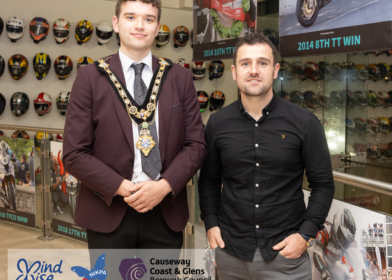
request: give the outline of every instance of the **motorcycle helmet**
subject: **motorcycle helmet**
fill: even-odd
[[[304,97],[303,95],[300,91],[296,90],[295,90],[290,93],[290,100],[291,102],[296,104],[300,106],[303,106],[304,104]]]
[[[174,46],[175,48],[182,47],[186,46],[188,42],[189,38],[189,33],[188,29],[184,26],[177,26],[174,31]]]
[[[90,21],[84,20],[82,20],[78,22],[76,27],[75,30],[75,37],[77,41],[78,45],[82,45],[90,40],[93,33],[93,26]]]
[[[357,64],[355,67],[354,73],[353,77],[355,81],[356,80],[367,81],[369,78],[369,72],[368,67],[367,67],[363,64]]]
[[[47,93],[41,92],[35,97],[34,102],[34,106],[36,113],[40,116],[42,116],[50,112],[51,111],[52,103],[51,97]]]
[[[378,122],[377,120],[373,118],[369,118],[367,121],[368,127],[368,132],[373,135],[374,135],[374,134],[379,132],[378,129]]]
[[[380,80],[383,80],[387,82],[387,81],[391,80],[390,73],[390,68],[388,64],[384,63],[381,63],[377,64],[378,69],[379,67],[380,73]]]
[[[77,69],[82,66],[86,66],[87,65],[92,64],[95,62],[89,57],[86,56],[82,57],[78,60]]]
[[[377,159],[379,157],[378,153],[378,149],[376,145],[371,143],[370,142],[367,146],[367,158],[371,159],[372,160]]]
[[[346,69],[350,70],[351,69],[355,69],[356,64],[354,62],[350,61],[348,62],[344,62],[340,64],[341,69]]]
[[[34,144],[35,148],[39,151],[41,147],[41,143],[44,138],[44,135],[49,141],[53,141],[53,137],[52,133],[36,132],[35,136],[34,137]]]
[[[317,108],[319,104],[318,103],[318,99],[316,95],[313,91],[305,91],[303,95],[305,102],[305,104],[308,108],[315,109]]]
[[[306,81],[304,80],[308,79],[308,78],[305,73],[305,69],[302,63],[298,61],[296,61],[291,64],[292,66],[292,70],[294,74],[295,74],[297,79],[301,81]]]
[[[279,91],[278,93],[278,97],[279,96],[288,101],[290,101],[290,94],[286,91]]]
[[[386,54],[388,56],[392,55],[392,50],[387,50],[382,53]]]
[[[268,28],[262,31],[262,33],[270,39],[270,40],[277,50],[279,50],[279,33],[273,29],[272,28]]]
[[[199,91],[197,92],[200,109],[200,112],[204,112],[205,110],[208,106],[209,97],[207,93],[204,91]]]
[[[158,47],[159,48],[168,44],[170,39],[170,30],[168,26],[166,25],[161,24],[159,29],[158,34],[155,39],[156,43],[156,47]]]
[[[224,64],[223,62],[219,60],[214,60],[216,61],[211,61],[209,67],[209,80],[213,80],[214,78],[216,79],[222,77],[222,76],[224,72]]]
[[[330,92],[331,101],[334,106],[341,107],[345,105],[346,103],[345,97],[343,92],[341,91],[334,91]]]
[[[57,134],[56,139],[57,142],[63,142],[63,135],[61,134]]]
[[[327,76],[328,78],[331,72],[331,66],[330,64],[326,62],[320,61],[318,64],[319,69],[319,73],[321,77],[321,79],[325,79]]]
[[[330,93],[326,92],[321,92],[321,94],[319,94],[319,102],[321,106],[327,109],[331,108],[332,104],[331,105],[331,100]]]
[[[38,80],[42,80],[48,73],[51,67],[51,60],[49,55],[44,53],[37,53],[33,59],[33,66],[36,76]]]
[[[2,115],[5,109],[6,105],[6,100],[4,96],[0,93],[0,115]]]
[[[4,25],[4,23],[1,17],[0,18],[0,36],[1,36],[3,31]]]
[[[3,58],[0,54],[0,78],[3,74],[5,69],[5,63]]]
[[[378,56],[383,54],[385,52],[381,51],[375,51],[373,52],[372,53],[372,54]]]
[[[314,81],[317,81],[322,79],[322,78],[319,72],[319,68],[317,64],[313,62],[308,62],[304,64],[305,70],[305,75],[310,79]]]
[[[354,94],[355,99],[359,105],[360,106],[366,106],[368,105],[367,98],[366,94],[364,92],[360,91],[355,91]]]
[[[331,65],[331,76],[333,79],[340,80],[344,78],[345,78],[346,71],[345,69],[341,67],[341,64],[337,62],[333,62]]]
[[[349,247],[355,239],[356,227],[355,220],[353,216],[349,210],[343,207],[343,211],[339,211],[334,215],[332,228],[333,236],[334,240],[340,245],[342,249],[348,249]]]
[[[361,118],[355,118],[354,120],[356,131],[360,134],[365,134],[367,131],[367,123],[365,119]]]
[[[385,143],[382,143],[378,144],[378,147],[380,151],[381,157],[384,159],[388,159],[392,157],[392,150],[389,146],[389,144]]]
[[[25,30],[24,20],[22,18],[18,17],[11,17],[7,20],[6,25],[6,29],[7,35],[11,41],[13,43],[14,43],[21,38],[22,38],[23,35]]]
[[[392,102],[390,94],[392,92],[380,91],[377,94],[377,100],[378,104],[385,106],[383,107],[391,106],[392,104],[391,104]]]
[[[97,24],[96,30],[96,34],[98,38],[98,44],[100,45],[107,44],[110,40],[113,35],[113,28],[112,24],[107,21],[103,20]]]
[[[361,143],[355,142],[357,143],[354,143],[353,147],[355,152],[365,152],[367,150],[367,146]]]
[[[212,111],[221,109],[223,107],[225,100],[225,96],[223,92],[219,91],[214,91],[210,96],[210,105],[209,110]]]
[[[33,39],[35,44],[37,44],[41,41],[45,40],[49,32],[49,25],[48,21],[44,18],[40,17],[34,17],[30,23],[30,35],[32,39]]]
[[[117,43],[118,41],[118,46],[121,46],[120,36],[119,33],[116,33]]]
[[[280,68],[281,78],[282,79],[289,81],[293,80],[296,77],[293,71],[292,67],[290,63],[286,61],[282,61],[280,64]]]
[[[56,43],[59,44],[65,43],[69,38],[70,36],[70,26],[71,28],[69,21],[61,18],[57,20],[56,20],[53,25],[53,31]]]
[[[390,127],[390,122],[388,118],[384,117],[379,117],[377,118],[378,124],[378,131],[385,134],[389,133]]]
[[[204,78],[206,74],[206,63],[204,62],[192,62],[192,68],[193,80],[200,80]]]
[[[18,130],[14,132],[11,136],[11,138],[26,139],[30,139],[30,138],[27,132],[26,131]]]
[[[369,70],[369,79],[370,79],[375,82],[381,79],[381,75],[380,70],[378,66],[374,64],[369,64],[368,68]]]
[[[348,134],[354,134],[356,132],[356,128],[355,124],[351,119],[347,118],[346,119],[346,129],[348,130],[346,130]]]
[[[189,62],[183,58],[179,58],[176,63],[184,67],[189,69],[190,67]]]
[[[378,105],[377,98],[377,94],[372,90],[368,90],[364,92],[366,93],[369,106],[374,107],[381,105],[379,103]]]
[[[358,105],[358,101],[357,103],[355,96],[353,92],[349,90],[343,90],[343,95],[345,95],[347,99],[347,105],[351,106],[352,107],[356,106]]]
[[[68,104],[69,104],[70,92],[65,91],[61,91],[63,92],[60,92],[56,99],[56,103],[58,111],[60,115],[65,116],[67,112]]]
[[[28,69],[28,63],[27,59],[23,55],[17,54],[11,57],[8,62],[8,66],[9,72],[13,79],[18,80],[22,79],[25,75]]]
[[[0,131],[0,137],[7,137],[5,133],[1,130]]]
[[[67,56],[63,55],[56,58],[54,65],[55,72],[57,76],[60,80],[63,80],[68,77],[73,69],[73,64],[71,59]]]
[[[29,100],[28,95],[22,92],[17,92],[13,94],[11,98],[11,110],[13,114],[13,115],[18,116],[18,117],[23,115],[28,111],[29,105]]]

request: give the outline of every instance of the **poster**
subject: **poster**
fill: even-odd
[[[76,209],[77,198],[80,187],[80,181],[65,170],[62,161],[63,142],[50,141],[51,149],[50,155],[53,167],[51,171],[52,185],[53,221],[53,232],[78,240],[87,242],[87,238],[86,229],[79,227],[74,224],[74,217]]]
[[[308,249],[312,267],[312,280],[327,279],[363,279],[382,280],[382,271],[387,269],[386,256],[386,216],[357,206],[348,204],[334,199],[331,208],[324,224],[325,228],[318,233],[316,237],[316,244]],[[309,191],[304,191],[305,195],[305,200],[307,203],[310,193]]]
[[[245,33],[256,30],[257,6],[257,0],[195,0],[194,10],[193,47],[193,61],[200,61],[224,59],[232,58],[234,49],[239,37],[243,37]]]
[[[340,0],[279,0],[279,9],[280,23],[279,21],[281,54],[282,57],[294,57],[343,53],[353,53],[392,49],[392,29],[391,25],[392,17],[392,1],[388,0],[358,0],[354,1]]]
[[[30,227],[35,227],[35,191],[34,182],[30,179],[35,175],[34,168],[34,164],[28,164],[34,161],[32,154],[34,144],[33,140],[20,139],[14,138],[0,137],[0,210],[0,220],[6,221]]]

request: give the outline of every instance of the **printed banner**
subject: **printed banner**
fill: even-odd
[[[295,1],[287,0],[280,0],[280,19],[279,23],[280,49],[282,57],[295,57],[330,54],[366,52],[371,51],[392,49],[392,29],[391,25],[392,17],[392,2],[389,0],[359,0],[355,1],[335,0],[299,0]]]
[[[33,140],[22,139],[14,138],[0,137],[0,220],[6,221],[30,227],[35,227],[35,190],[33,176],[35,176],[34,165],[34,157],[32,154],[34,144]]]
[[[234,49],[237,42],[238,38],[243,37],[245,33],[256,29],[257,7],[257,0],[195,0],[196,4],[194,8],[193,57],[193,61],[201,61],[232,58]]]

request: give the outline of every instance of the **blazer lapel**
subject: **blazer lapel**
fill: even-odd
[[[135,152],[134,149],[132,122],[129,116],[124,108],[115,91],[108,81],[107,85],[110,89],[111,94],[116,110],[119,120],[127,140],[130,146],[133,153]],[[112,70],[126,87],[126,83],[121,63],[119,56],[119,53],[117,53],[111,57],[109,61],[110,69]]]
[[[159,143],[162,166],[164,161],[170,124],[171,117],[172,101],[172,85],[170,75],[167,75],[162,87],[162,88],[158,102],[159,120]],[[159,66],[159,60],[153,56],[153,69],[154,73]]]

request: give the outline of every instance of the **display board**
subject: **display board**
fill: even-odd
[[[194,44],[193,61],[201,61],[232,58],[234,49],[239,37],[243,37],[245,33],[256,30],[257,0],[196,0],[193,13],[194,24],[193,40]]]
[[[392,2],[388,0],[375,0],[371,1],[367,0],[350,1],[340,0],[300,0],[294,1],[284,0],[280,0],[280,37],[281,53],[282,57],[292,57],[339,53],[351,53],[378,50],[392,49],[392,29],[391,25],[392,17]]]

